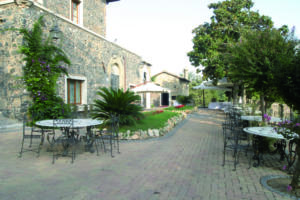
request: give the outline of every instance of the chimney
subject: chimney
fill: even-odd
[[[187,79],[188,79],[188,69],[186,68],[184,68],[183,72],[184,70],[184,78]]]

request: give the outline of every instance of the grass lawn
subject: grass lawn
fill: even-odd
[[[119,130],[121,132],[126,132],[127,130],[134,131],[140,130],[157,129],[164,127],[166,122],[171,118],[180,114],[174,112],[168,111],[164,111],[160,113],[156,112],[158,111],[153,111],[151,112],[146,112],[144,113],[145,117],[144,118],[137,121],[136,125],[128,126],[121,126]]]
[[[195,109],[194,108],[194,106],[186,106],[179,108],[175,108],[173,105],[172,107],[168,107],[163,110],[176,111],[191,110]]]

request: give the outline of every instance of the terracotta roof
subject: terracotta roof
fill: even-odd
[[[155,77],[159,75],[164,73],[172,76],[181,80],[188,82],[191,82],[189,80],[183,77],[181,77],[179,76],[166,71],[162,71],[162,72],[156,74],[151,77]]]

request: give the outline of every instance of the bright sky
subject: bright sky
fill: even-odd
[[[121,1],[110,3],[107,7],[107,39],[114,41],[121,46],[141,56],[147,62],[152,63],[152,75],[164,70],[180,75],[186,66],[191,71],[195,71],[195,67],[191,66],[187,54],[191,50],[193,45],[192,40],[192,30],[205,22],[209,22],[212,15],[212,10],[208,9],[208,4],[212,2],[217,2],[217,0],[188,0],[184,1],[180,0],[119,0]],[[258,10],[261,15],[266,15],[271,17],[276,27],[286,24],[290,27],[295,26],[297,38],[300,38],[300,0],[253,0],[254,4],[254,10]]]

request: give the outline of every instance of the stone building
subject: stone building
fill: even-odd
[[[120,0],[9,0],[0,0],[0,30],[12,28],[17,28],[24,27],[31,28],[34,22],[42,15],[44,16],[45,26],[43,32],[48,34],[56,28],[60,29],[62,36],[58,39],[58,43],[70,59],[72,64],[68,70],[69,76],[59,77],[57,93],[68,103],[81,105],[92,104],[93,100],[97,98],[96,92],[99,87],[114,87],[127,89],[132,85],[142,83],[147,75],[146,73],[150,74],[149,64],[143,61],[140,56],[106,39],[106,21],[105,17],[107,4]],[[24,63],[22,60],[22,56],[18,51],[18,47],[22,42],[22,36],[16,31],[0,31],[0,111],[3,114],[12,118],[17,117],[19,112],[21,103],[26,93],[22,84],[17,77],[22,76],[22,67]]]
[[[184,69],[184,73],[183,77],[181,77],[166,71],[163,71],[159,73],[152,76],[152,80],[159,85],[164,88],[170,89],[170,93],[163,93],[161,97],[161,105],[165,106],[170,105],[172,104],[169,101],[170,98],[173,101],[175,101],[177,96],[179,95],[188,96],[189,94],[189,88],[188,71],[187,69]],[[171,95],[171,98],[168,96]]]

